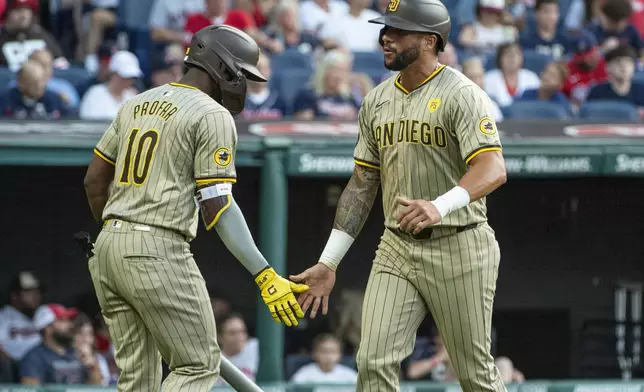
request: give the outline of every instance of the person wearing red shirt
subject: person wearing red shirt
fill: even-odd
[[[269,50],[273,53],[279,53],[284,50],[280,42],[269,37],[262,31],[258,28],[251,12],[252,8],[252,3],[248,0],[237,0],[235,8],[228,11],[228,0],[205,0],[206,10],[204,13],[189,15],[186,20],[184,30],[187,34],[185,45],[187,48],[190,42],[191,36],[201,29],[214,24],[223,24],[237,28],[247,33],[262,47]]]
[[[576,39],[574,55],[568,64],[568,76],[563,86],[562,91],[570,100],[573,103],[578,105],[585,100],[588,93],[595,84],[601,83],[607,80],[608,76],[605,62],[599,50],[597,42],[593,34],[589,32],[585,31]]]

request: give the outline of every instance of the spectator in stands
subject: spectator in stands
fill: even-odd
[[[633,76],[635,69],[636,53],[629,45],[621,45],[606,54],[605,58],[608,75],[608,82],[602,83],[594,86],[590,91],[587,98],[588,101],[597,100],[617,100],[633,104],[640,110],[640,114],[644,115],[644,83],[633,81]]]
[[[632,15],[632,8],[629,0],[605,0],[602,4],[600,9],[598,22],[593,24],[590,28],[600,46],[604,54],[622,44],[629,45],[636,50],[638,56],[644,56],[644,44],[637,30],[633,25],[629,23],[629,19]]]
[[[93,77],[92,77],[80,86],[79,86],[77,90],[80,97],[84,96],[88,89],[92,86],[97,84],[104,83],[109,79],[110,73],[109,66],[113,51],[112,47],[104,44],[98,50],[97,57],[98,55],[98,70]]]
[[[15,72],[19,70],[23,64],[35,50],[47,48],[52,54],[54,58],[54,67],[59,68],[65,68],[69,66],[68,62],[63,56],[60,46],[51,34],[43,29],[36,21],[35,15],[39,6],[38,0],[10,0],[7,7],[5,20],[0,37],[0,65],[5,66]]]
[[[84,384],[101,385],[102,377],[95,357],[84,357],[82,362],[78,357],[78,353],[72,346],[73,337],[72,332],[72,320],[78,312],[74,309],[67,309],[60,305],[54,304],[40,306],[34,315],[34,324],[41,333],[42,343],[31,350],[22,358],[20,365],[20,371],[21,383],[27,385],[59,384],[72,385]]]
[[[331,328],[335,336],[346,344],[346,354],[356,356],[360,341],[361,327],[361,319],[364,294],[364,290],[356,290],[346,289],[341,292],[341,300],[331,318]]]
[[[375,52],[381,49],[378,39],[381,26],[367,22],[382,15],[371,9],[373,0],[348,0],[349,8],[348,13],[342,13],[333,18],[328,20],[322,27],[318,35],[322,40],[334,41],[344,48],[352,52]]]
[[[570,32],[574,33],[578,33],[598,20],[598,16],[601,4],[601,0],[573,0],[566,16],[564,23],[565,28]]]
[[[12,361],[5,357],[0,356],[0,384],[14,384],[16,380],[14,376],[15,373],[14,368]]]
[[[77,91],[71,83],[63,78],[53,77],[54,68],[53,67],[53,55],[46,49],[40,49],[33,52],[29,59],[38,62],[43,68],[45,72],[45,77],[47,89],[60,96],[65,104],[69,107],[74,109],[78,107],[80,99]]]
[[[212,308],[214,316],[216,320],[221,320],[227,317],[230,313],[231,309],[231,305],[229,300],[220,292],[211,288],[209,291],[211,303]]]
[[[597,46],[597,42],[593,34],[587,31],[583,31],[574,44],[574,55],[568,64],[568,77],[564,85],[562,90],[569,99],[573,105],[577,105],[585,100],[590,88],[595,84],[604,82],[607,78],[607,75],[605,62]]]
[[[448,41],[443,51],[439,53],[438,57],[438,61],[442,64],[444,64],[458,70],[462,69],[458,60],[458,54],[454,46]]]
[[[323,46],[323,42],[311,33],[302,31],[299,16],[299,3],[294,0],[281,0],[275,9],[269,26],[266,31],[271,38],[279,40],[285,49],[294,49],[301,53],[306,54],[312,53],[318,48]]]
[[[509,358],[505,357],[499,357],[495,359],[495,364],[498,369],[505,384],[522,383],[526,380],[522,372],[515,368],[513,362]]]
[[[186,16],[192,14],[200,13],[205,11],[204,0],[156,0],[150,14],[149,23],[151,31],[151,36],[153,40],[159,43],[177,43],[183,45],[191,39],[192,35],[184,30],[186,23]]]
[[[257,27],[263,30],[269,25],[270,17],[274,11],[280,1],[276,0],[255,0],[253,7],[253,17],[255,21]]]
[[[463,62],[462,66],[462,70],[463,74],[471,80],[477,85],[484,90],[484,82],[485,70],[482,61],[479,57],[471,57]],[[491,107],[490,108],[492,116],[495,122],[499,122],[503,121],[503,115],[501,110],[498,105],[494,100],[490,100]]]
[[[525,26],[527,14],[527,8],[525,0],[507,0],[506,2],[504,11],[502,15],[502,22],[504,25],[515,26],[518,30],[522,30]]]
[[[253,15],[253,5],[251,0],[235,0],[235,6],[232,10],[228,10],[228,0],[205,0],[206,5],[205,12],[201,13],[193,14],[187,17],[185,26],[186,38],[191,36],[203,28],[216,23],[228,25],[239,29],[250,35],[262,48],[274,53],[281,53],[284,49],[281,42],[271,38],[264,32],[257,27]],[[186,47],[190,41],[186,41]]]
[[[294,107],[294,117],[299,120],[310,120],[316,118],[325,118],[337,120],[355,120],[360,107],[352,93],[350,80],[351,68],[351,58],[344,52],[334,50],[327,52],[313,75],[312,88],[305,88],[296,95]]]
[[[82,119],[91,120],[111,120],[115,118],[121,105],[138,93],[134,86],[135,80],[143,75],[137,58],[133,53],[125,51],[119,51],[112,56],[109,67],[111,74],[108,82],[91,87],[83,97],[81,101],[79,114]]]
[[[96,342],[93,325],[91,319],[86,315],[81,313],[76,316],[73,321],[73,331],[72,329],[73,339],[72,346],[75,350],[80,361],[88,367],[92,365],[94,360],[99,370],[101,377],[101,385],[108,386],[111,379],[109,366],[105,358],[96,351]]]
[[[120,0],[90,0],[91,11],[89,11],[88,16],[89,21],[88,28],[86,39],[81,40],[85,45],[85,68],[92,74],[98,73],[99,64],[98,51],[107,31],[113,28],[116,24],[118,15],[117,13]]]
[[[535,29],[524,32],[521,36],[520,43],[523,49],[530,49],[542,54],[550,56],[555,60],[561,59],[570,52],[571,46],[568,37],[563,31],[559,30],[558,25],[560,14],[559,0],[537,0],[535,7],[535,12],[536,24]]]
[[[504,0],[479,0],[476,9],[476,21],[463,27],[458,38],[459,44],[472,53],[477,54],[490,54],[495,52],[498,47],[502,44],[516,41],[518,33],[516,29],[512,26],[503,26],[501,18],[505,4]]]
[[[17,119],[58,119],[72,114],[70,109],[59,95],[47,89],[46,72],[40,63],[33,60],[29,60],[23,64],[17,75],[17,85],[9,90],[0,100],[0,109],[5,117]]]
[[[301,2],[299,11],[300,23],[303,31],[307,32],[316,36],[327,23],[333,23],[334,18],[340,15],[344,15],[348,14],[349,6],[345,1],[339,0],[306,0]]]
[[[247,85],[248,91],[246,95],[246,101],[244,109],[240,115],[241,118],[250,119],[280,119],[288,114],[286,104],[280,95],[279,91],[271,90],[268,85],[268,83],[256,82],[248,80]],[[259,60],[257,66],[261,73],[268,80],[270,80],[271,74],[271,69],[270,60],[265,54],[260,54]]]
[[[151,88],[158,87],[169,83],[176,82],[183,76],[182,67],[182,62],[172,61],[164,56],[160,56],[152,63],[151,84]]]
[[[523,55],[521,47],[515,43],[508,43],[500,46],[497,51],[496,62],[497,69],[489,71],[485,74],[484,81],[485,90],[490,97],[497,102],[500,107],[505,107],[511,105],[515,97],[520,97],[525,90],[538,88],[540,85],[539,77],[532,71],[523,68]]]
[[[406,366],[405,376],[410,380],[429,380],[443,382],[457,380],[451,365],[448,354],[441,337],[436,328],[433,328],[432,334],[432,338],[428,340],[421,337],[417,338],[415,346]]]
[[[564,83],[567,77],[567,66],[565,63],[553,62],[548,64],[542,74],[540,88],[525,90],[518,100],[525,101],[533,101],[537,100],[550,102],[558,104],[563,107],[567,111],[569,115],[572,115],[572,111],[570,103],[565,95],[561,91]]]
[[[41,338],[34,324],[33,317],[35,311],[41,303],[40,281],[30,272],[24,271],[15,276],[10,283],[10,292],[9,305],[6,305],[0,312],[0,358],[4,358],[13,361],[19,361],[27,352],[40,343]]]
[[[249,378],[254,381],[255,379],[259,364],[259,344],[256,338],[249,338],[246,325],[242,317],[236,314],[232,314],[220,321],[219,333],[218,334],[221,352],[231,363],[245,374]],[[220,377],[218,384],[222,385],[222,381]]]
[[[302,366],[291,378],[291,382],[300,384],[307,383],[337,383],[356,384],[358,375],[356,371],[344,365],[340,364],[342,358],[341,341],[336,337],[329,334],[322,334],[315,337],[312,346],[312,356],[315,362]]]

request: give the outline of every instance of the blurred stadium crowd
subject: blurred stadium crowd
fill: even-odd
[[[9,288],[9,303],[0,310],[0,384],[42,385],[47,384],[80,385],[115,385],[119,374],[114,359],[114,348],[110,342],[108,331],[99,312],[90,316],[84,313],[92,310],[68,308],[58,304],[42,304],[44,287],[32,272],[24,271],[14,277]],[[308,325],[304,319],[301,326],[287,331],[287,356],[285,360],[285,378],[293,383],[310,384],[354,384],[357,380],[355,357],[360,337],[363,292],[344,289],[337,307],[323,325]],[[222,294],[212,291],[210,299],[217,322],[218,340],[222,354],[251,379],[255,379],[258,370],[260,355],[258,340],[253,337],[243,317],[232,309],[230,302]],[[433,325],[422,325],[412,355],[402,364],[401,375],[402,379],[454,382],[456,379],[441,339]],[[507,357],[497,357],[496,363],[506,382],[523,382],[524,376]],[[221,378],[218,383],[223,386]]]
[[[387,10],[388,0],[138,0],[0,0],[0,9],[4,9],[0,39],[0,86],[5,86],[0,98],[1,114],[6,118],[17,118],[109,120],[114,117],[121,103],[144,89],[176,81],[181,77],[183,52],[195,31],[214,23],[224,23],[247,31],[262,47],[261,71],[270,76],[269,84],[250,83],[246,109],[239,117],[250,119],[273,119],[277,118],[355,120],[362,98],[374,85],[393,75],[384,68],[378,40],[379,26],[367,22]],[[497,122],[507,118],[610,118],[639,121],[644,109],[644,72],[640,63],[644,58],[644,0],[444,0],[453,18],[449,44],[440,61],[460,70],[490,94]]]

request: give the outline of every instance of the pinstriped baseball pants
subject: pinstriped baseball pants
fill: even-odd
[[[463,391],[468,392],[506,392],[505,387],[490,353],[492,309],[501,252],[490,225],[482,224],[475,228],[455,234],[424,240],[415,240],[387,229],[377,250],[366,290],[363,307],[361,341],[357,357],[359,374],[357,391],[381,392],[399,391],[400,362],[412,353],[416,332],[422,321],[429,312],[434,318]]]
[[[184,391],[207,392],[213,387],[219,374],[220,352],[216,339],[215,321],[204,280],[191,254],[188,243],[178,234],[168,230],[150,227],[137,225],[121,221],[108,221],[96,241],[93,256],[88,263],[96,293],[115,348],[115,360],[121,372],[117,385],[118,391],[158,391],[161,383],[161,357],[168,363],[171,372],[162,385],[163,392]]]

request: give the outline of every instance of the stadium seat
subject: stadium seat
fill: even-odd
[[[353,70],[357,72],[367,72],[375,70],[381,70],[384,74],[387,70],[384,66],[384,61],[383,54],[379,52],[353,52]]]
[[[53,76],[59,78],[63,79],[69,82],[77,89],[85,84],[91,77],[85,68],[77,67],[71,67],[65,70],[59,69],[54,70]]]
[[[639,121],[639,114],[637,108],[633,105],[629,103],[609,100],[599,100],[587,102],[581,106],[579,114],[580,118],[588,120],[599,121],[634,122]]]
[[[298,91],[307,85],[311,78],[311,71],[306,69],[291,69],[282,73],[278,77],[278,89],[281,95],[289,107],[291,107],[294,99]]]
[[[8,88],[9,83],[15,79],[16,77],[15,73],[11,72],[8,68],[0,68],[0,91],[6,91]]]
[[[524,63],[523,68],[539,74],[544,70],[547,64],[553,61],[552,57],[547,55],[542,54],[532,50],[525,49],[523,52],[524,59]],[[485,66],[486,70],[496,69],[496,54],[488,55],[485,61],[486,62]]]
[[[271,58],[272,68],[274,70],[295,69],[299,69],[312,70],[312,59],[310,54],[304,54],[299,52],[295,50],[288,50],[280,54]]]
[[[561,105],[549,102],[541,101],[517,101],[510,106],[504,109],[504,113],[509,118],[532,119],[557,119],[562,120],[568,118],[568,114],[566,111]]]

